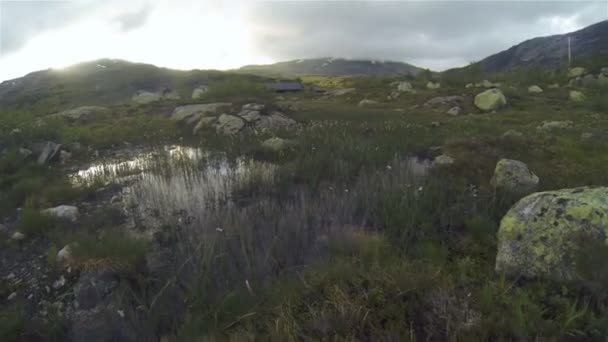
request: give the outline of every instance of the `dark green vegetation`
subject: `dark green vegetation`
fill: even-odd
[[[298,144],[280,152],[269,152],[259,146],[271,133],[220,137],[207,133],[198,137],[167,119],[174,106],[191,102],[186,80],[176,86],[184,100],[168,100],[141,106],[127,103],[121,88],[112,99],[119,101],[108,116],[83,124],[50,120],[36,126],[38,118],[61,109],[77,97],[80,105],[108,105],[103,98],[75,93],[44,94],[30,103],[31,94],[2,108],[2,144],[9,150],[0,161],[2,201],[6,215],[17,216],[16,225],[29,235],[45,241],[50,264],[61,247],[73,243],[73,256],[80,271],[109,267],[119,273],[121,302],[129,326],[145,341],[164,335],[176,340],[481,340],[602,340],[608,333],[605,267],[595,267],[607,252],[599,245],[589,257],[591,268],[580,269],[583,282],[568,283],[505,277],[495,273],[496,235],[502,216],[517,199],[493,190],[489,181],[499,158],[523,160],[541,179],[540,190],[590,185],[608,185],[608,114],[604,87],[584,89],[589,99],[579,104],[568,101],[568,88],[547,89],[548,83],[565,83],[564,73],[532,69],[518,72],[487,75],[476,69],[465,75],[445,75],[440,90],[426,90],[425,83],[436,75],[425,73],[410,80],[418,94],[403,94],[396,100],[386,100],[398,76],[348,77],[303,77],[324,87],[354,87],[355,93],[327,98],[309,92],[283,95],[283,100],[261,91],[259,79],[234,74],[213,82],[201,102],[228,101],[238,104],[250,102],[296,106],[289,114],[302,124],[294,132],[276,132],[279,136],[296,140]],[[232,190],[234,205],[209,206],[210,214],[187,224],[177,216],[164,218],[165,225],[150,239],[119,230],[121,213],[102,208],[76,223],[59,222],[39,213],[39,209],[60,204],[97,200],[94,194],[102,185],[76,189],[68,182],[63,166],[42,167],[17,153],[20,146],[50,139],[66,144],[81,143],[81,152],[75,149],[74,164],[96,159],[88,148],[110,153],[126,142],[147,147],[179,142],[277,164],[270,182],[257,175]],[[8,341],[33,336],[24,310],[3,300],[15,289],[1,285],[0,339]],[[494,114],[480,114],[472,105],[473,95],[481,89],[465,89],[465,84],[485,79],[501,83],[510,105]],[[414,155],[428,160],[440,153],[450,154],[457,162],[449,167],[431,169],[426,177],[418,177],[408,164]],[[433,97],[448,95],[464,95],[462,116],[446,116],[447,108],[422,106]],[[169,246],[168,267],[158,274],[145,269],[145,254],[159,245]],[[543,131],[536,128],[543,121],[573,120],[572,128]],[[44,331],[61,340],[67,335],[60,320],[49,320]],[[529,94],[526,87],[536,83],[546,90],[541,94]],[[379,102],[367,107],[356,106],[365,97]],[[202,164],[184,165],[185,170],[202,172]],[[511,128],[522,133],[522,137],[502,137]],[[593,133],[589,139],[581,139],[581,133]],[[22,132],[9,134],[16,127]]]

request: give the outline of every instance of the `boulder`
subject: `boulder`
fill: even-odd
[[[210,128],[214,126],[217,121],[217,117],[202,117],[197,124],[193,129],[193,134],[195,135],[202,130]]]
[[[241,129],[246,125],[243,119],[239,117],[234,115],[223,114],[218,117],[216,124],[216,133],[224,135],[233,135],[241,131]]]
[[[608,76],[608,67],[602,67],[600,73],[601,75]]]
[[[443,154],[438,156],[433,160],[433,165],[436,166],[448,166],[454,164],[455,160],[455,159],[450,156]]]
[[[527,196],[514,205],[502,219],[498,234],[498,248],[495,267],[496,271],[510,276],[539,277],[557,280],[575,280],[578,271],[576,265],[581,251],[590,247],[588,241],[596,241],[605,245],[608,234],[608,187],[586,188],[566,189],[537,193]]]
[[[191,97],[195,100],[202,98],[204,95],[209,89],[209,87],[205,85],[201,85],[193,90]]]
[[[472,83],[469,83],[465,85],[466,90],[467,89],[473,88],[476,86]]]
[[[379,103],[378,102],[373,100],[366,99],[362,99],[358,104],[359,107],[363,107],[371,105],[375,105]]]
[[[518,139],[523,138],[523,133],[520,132],[516,130],[511,129],[511,130],[506,131],[502,136],[503,139]]]
[[[506,97],[504,95],[501,90],[494,88],[485,91],[477,95],[474,100],[474,105],[480,110],[485,112],[489,112],[497,110],[505,106],[507,103]]]
[[[464,97],[462,96],[457,95],[453,96],[447,96],[435,97],[427,101],[424,105],[426,107],[430,107],[438,105],[446,105],[454,106],[459,104],[464,101]]]
[[[193,124],[199,121],[202,117],[214,115],[223,110],[228,109],[233,104],[229,103],[210,103],[206,104],[200,104],[188,105],[176,107],[173,111],[171,115],[171,119],[178,122],[182,122],[189,125]]]
[[[568,77],[569,79],[581,77],[587,73],[586,69],[585,69],[581,67],[575,67],[570,69],[569,68]]]
[[[571,90],[569,93],[569,97],[570,101],[576,102],[581,103],[579,102],[584,102],[586,98],[584,94],[582,92],[574,90]]]
[[[594,134],[589,132],[583,132],[581,135],[580,139],[583,140],[589,140],[593,138],[594,136]]]
[[[540,87],[536,85],[533,85],[529,87],[528,90],[529,93],[542,93],[543,91],[544,90]]]
[[[61,149],[61,144],[57,144],[53,142],[47,142],[43,148],[39,156],[37,161],[39,165],[44,165],[49,163],[57,158],[58,158],[60,149]]]
[[[75,299],[78,304],[78,308],[82,310],[89,310],[105,302],[113,291],[119,284],[116,274],[108,270],[102,270],[100,271],[88,271],[82,272],[78,280],[73,289]]]
[[[573,122],[569,120],[565,121],[543,121],[538,127],[537,125],[537,130],[548,131],[550,131],[556,129],[565,129],[570,128],[573,126]]]
[[[491,183],[496,188],[512,194],[521,195],[529,194],[535,190],[539,182],[539,177],[529,170],[527,165],[521,161],[506,159],[501,159],[497,163]]]
[[[61,265],[64,264],[68,264],[72,262],[72,254],[71,249],[69,245],[66,245],[58,252],[56,258],[56,262]]]
[[[162,99],[162,95],[158,93],[154,92],[144,91],[139,91],[132,97],[132,101],[138,104],[146,104],[159,101]]]
[[[456,116],[460,115],[461,111],[462,111],[461,107],[457,106],[455,106],[451,108],[446,112],[449,115]]]
[[[26,236],[26,235],[22,233],[17,231],[11,235],[11,240],[14,241],[21,241],[25,240]]]
[[[590,87],[594,86],[597,82],[597,80],[594,75],[589,74],[583,77],[581,83],[583,87]]]
[[[488,80],[484,80],[481,82],[476,84],[475,86],[481,88],[494,88],[495,86],[496,85]]]
[[[441,84],[438,82],[434,83],[436,82],[429,81],[426,85],[427,89],[437,89],[441,88]]]
[[[110,113],[109,109],[105,107],[95,106],[84,106],[76,108],[56,113],[49,116],[51,118],[59,118],[64,119],[68,121],[75,122],[87,122],[92,121],[99,117]]]
[[[61,205],[56,207],[43,210],[43,213],[50,216],[71,221],[73,222],[76,221],[79,215],[79,211],[77,207],[68,205]]]
[[[270,150],[276,152],[281,151],[289,147],[293,146],[294,142],[290,140],[284,139],[277,137],[273,137],[262,142],[261,145],[264,149]]]
[[[548,85],[548,88],[551,89],[559,89],[560,87],[561,86],[557,83],[552,84]]]
[[[397,82],[397,91],[400,92],[405,92],[410,93],[414,92],[414,90],[410,82],[404,81],[400,81],[402,82]]]
[[[19,148],[18,151],[19,155],[23,156],[22,157],[26,158],[32,155],[33,153],[32,151],[26,148]]]
[[[253,122],[253,128],[261,130],[294,129],[296,125],[296,121],[290,118],[279,112],[276,111],[269,114],[271,115],[265,115],[261,116],[259,120]]]

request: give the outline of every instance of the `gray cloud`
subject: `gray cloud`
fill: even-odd
[[[115,22],[119,23],[120,27],[123,32],[127,32],[131,30],[139,28],[145,24],[153,8],[151,3],[146,3],[138,9],[134,11],[127,12],[120,15],[115,18]]]
[[[574,27],[581,27],[606,19],[606,1],[600,1],[536,2],[524,1],[421,1],[399,2],[276,2],[258,2],[249,13],[249,19],[255,27],[253,34],[256,45],[263,53],[278,60],[308,57],[338,56],[342,57],[388,59],[413,62],[423,66],[442,67],[481,58],[509,47],[523,40],[536,36],[557,33],[559,27],[551,27],[551,18],[571,19]]]

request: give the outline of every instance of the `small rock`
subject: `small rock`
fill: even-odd
[[[375,105],[379,103],[378,102],[373,100],[366,99],[362,99],[358,104],[359,107],[363,107],[371,105]]]
[[[61,205],[56,207],[43,210],[43,213],[54,217],[68,220],[72,221],[76,221],[79,215],[79,211],[77,207],[68,205]]]
[[[569,99],[574,102],[584,102],[586,98],[584,94],[582,92],[573,90],[569,92]]]
[[[543,89],[540,87],[536,85],[533,85],[529,87],[528,90],[529,93],[543,93]]]
[[[21,241],[25,239],[26,237],[26,235],[22,233],[17,231],[11,236],[11,240],[16,241]]]
[[[17,298],[17,292],[12,292],[7,298],[8,301],[11,301]]]
[[[14,129],[10,131],[10,135],[18,135],[22,132],[21,129],[17,128]]]
[[[120,202],[122,201],[122,197],[119,195],[114,195],[110,200],[110,202],[111,204],[115,204]]]
[[[556,129],[565,129],[569,128],[573,126],[573,122],[569,120],[565,121],[543,121],[538,127],[537,125],[537,130],[548,131],[550,131]]]
[[[432,121],[434,122],[431,122],[431,127],[436,128],[440,126],[440,122],[436,121]]]
[[[20,155],[26,158],[33,154],[34,153],[30,150],[26,148],[19,148],[18,152],[19,152]]]
[[[560,87],[561,86],[557,83],[552,84],[548,85],[548,88],[551,89],[559,89]]]
[[[573,78],[581,77],[587,73],[586,69],[585,69],[581,67],[573,67],[575,68],[571,68],[568,73],[568,78],[572,79]]]
[[[454,164],[455,160],[455,159],[449,156],[444,154],[439,156],[434,159],[433,164],[437,166],[448,166]]]
[[[529,170],[527,165],[521,161],[508,159],[501,159],[497,163],[491,183],[495,188],[504,190],[511,193],[521,195],[529,194],[535,190],[539,183],[539,177]]]
[[[56,290],[61,288],[66,285],[66,280],[64,276],[62,274],[59,279],[52,284],[52,288]]]
[[[58,156],[61,146],[60,144],[57,144],[53,142],[47,142],[43,148],[41,154],[39,155],[38,162],[39,165],[43,165],[47,164],[52,161]]]
[[[585,132],[581,134],[581,140],[588,140],[594,137],[593,133]]]
[[[283,139],[278,137],[275,137],[268,139],[261,143],[261,145],[263,148],[277,152],[285,149],[293,145],[293,142],[289,140]]]
[[[199,99],[203,97],[205,93],[209,90],[209,87],[205,85],[201,85],[194,89],[192,93],[192,99]]]
[[[446,112],[448,115],[457,116],[461,113],[461,107],[457,106],[451,108]]]
[[[71,249],[69,245],[65,245],[57,254],[56,260],[58,264],[66,264],[71,262],[72,258]]]
[[[523,138],[523,133],[520,132],[512,129],[504,133],[502,136],[503,139],[514,139],[512,140]]]
[[[64,165],[68,163],[72,156],[72,153],[68,152],[64,150],[61,150],[59,155],[59,159],[61,164]]]
[[[438,82],[434,83],[436,82],[429,81],[426,85],[427,89],[437,89],[441,88],[441,84]]]

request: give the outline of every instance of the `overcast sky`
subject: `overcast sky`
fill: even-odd
[[[608,18],[608,0],[578,1],[381,1],[335,2],[313,1],[128,0],[86,0],[58,1],[0,0],[0,81],[21,76],[29,72],[50,67],[63,67],[77,62],[105,57],[150,63],[171,68],[234,68],[243,65],[313,57],[339,57],[396,60],[439,71],[483,58],[529,38],[573,31]]]

